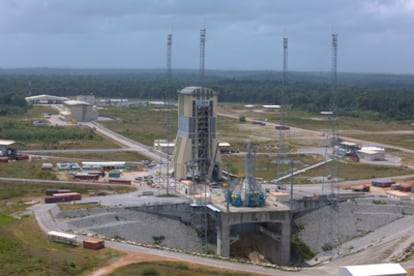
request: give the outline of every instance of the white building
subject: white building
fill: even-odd
[[[280,105],[263,105],[264,112],[265,111],[270,112],[274,112],[279,110],[280,109]]]
[[[95,105],[96,104],[96,100],[94,95],[78,95],[76,98],[76,100],[86,102],[92,105]]]
[[[385,263],[383,264],[372,264],[366,265],[346,266],[340,267],[339,270],[338,276],[407,276],[407,272],[400,264],[392,263]]]
[[[359,158],[372,161],[380,161],[385,160],[385,150],[384,148],[374,147],[366,147],[364,146],[356,152]]]
[[[97,120],[98,116],[98,115],[97,111],[93,109],[93,107],[90,103],[81,101],[73,100],[69,100],[64,102],[64,110],[60,112],[59,116],[63,121],[70,122],[89,122],[95,120]]]
[[[64,97],[55,96],[43,94],[42,95],[38,95],[27,97],[25,97],[26,102],[29,104],[63,104],[63,102],[69,100],[68,98]]]

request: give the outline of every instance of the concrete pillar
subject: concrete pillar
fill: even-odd
[[[221,222],[218,224],[217,235],[217,240],[216,255],[222,256],[225,257],[229,257],[230,255],[230,226],[227,221],[227,219],[222,219],[227,217],[226,216],[222,216]]]
[[[281,234],[280,241],[278,261],[277,263],[281,265],[288,265],[290,261],[290,245],[291,239],[290,241],[291,231],[291,223],[290,214],[286,213],[285,221],[282,224]]]

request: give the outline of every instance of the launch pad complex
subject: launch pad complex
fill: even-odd
[[[223,177],[220,152],[218,147],[217,132],[217,93],[211,89],[203,87],[187,87],[178,92],[178,129],[173,157],[173,168],[177,181],[190,180],[193,186],[204,187],[204,193],[191,193],[190,188],[185,190],[186,195],[202,198],[196,209],[203,208],[206,213],[205,226],[205,235],[210,237],[209,241],[213,243],[212,236],[216,238],[216,254],[222,256],[237,256],[240,251],[257,251],[273,263],[284,265],[289,264],[290,256],[290,235],[291,213],[288,207],[275,200],[266,202],[266,194],[261,185],[256,182],[255,154],[254,147],[248,143],[246,150],[244,177],[233,182],[231,175],[227,175],[224,197],[214,197],[206,193],[210,183],[223,182]]]

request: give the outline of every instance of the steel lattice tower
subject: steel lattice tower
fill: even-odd
[[[338,191],[336,191],[337,176],[337,159],[336,146],[338,142],[338,131],[337,90],[337,56],[338,36],[334,33],[332,36],[332,57],[331,80],[331,89],[330,108],[331,112],[330,123],[330,138],[328,134],[327,148],[331,147],[330,157],[331,161],[328,165],[329,172],[328,179],[329,190],[328,198],[330,202],[329,225],[329,243],[334,247],[331,249],[331,258],[334,258],[339,252],[339,247],[333,246],[340,243],[341,237],[339,236],[340,218],[340,213],[338,197]]]
[[[211,146],[209,142],[209,127],[210,107],[205,105],[207,101],[210,97],[206,93],[207,90],[204,87],[205,59],[205,53],[206,31],[205,29],[200,29],[200,72],[201,94],[195,96],[198,99],[196,117],[197,124],[196,129],[196,148],[198,160],[197,161],[197,165],[200,178],[201,181],[207,181],[209,172],[210,163],[209,156],[211,156]]]
[[[276,126],[276,130],[277,128],[279,133],[278,155],[277,172],[278,182],[282,182],[281,178],[286,174],[286,170],[282,170],[282,168],[286,168],[286,166],[289,163],[286,158],[286,153],[289,149],[290,128],[286,126],[287,106],[286,88],[288,81],[288,38],[284,37],[283,40],[283,62],[282,85],[280,97],[280,110],[279,108],[280,115],[280,119],[279,126]]]
[[[202,87],[204,86],[205,68],[205,51],[206,33],[206,29],[201,29],[200,32],[200,82]]]
[[[279,140],[279,147],[282,153],[286,153],[289,149],[289,145],[290,141],[285,141],[290,135],[290,128],[286,126],[287,108],[287,101],[286,88],[288,81],[288,38],[283,38],[283,74],[282,85],[280,111],[280,117]]]
[[[331,94],[330,107],[332,114],[330,119],[331,127],[331,133],[330,138],[331,148],[331,156],[332,162],[330,162],[329,174],[330,178],[330,191],[332,199],[336,199],[335,192],[335,184],[337,177],[337,167],[336,160],[335,147],[338,142],[338,133],[337,110],[337,93],[336,89],[337,83],[337,34],[332,34],[332,57],[331,80]]]
[[[170,90],[171,90],[172,68],[171,70],[172,64],[172,34],[168,34],[167,37],[167,86],[165,96],[165,101],[168,109],[169,107],[170,109],[171,101]],[[169,153],[169,149],[171,140],[171,116],[170,111],[166,111],[167,117],[166,123],[167,139],[167,149]],[[169,178],[170,180],[169,173],[169,165],[170,163],[169,158],[166,161],[166,193],[169,194]]]

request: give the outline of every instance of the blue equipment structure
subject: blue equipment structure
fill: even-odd
[[[256,175],[255,177],[256,170],[255,157],[255,153],[250,143],[248,143],[247,148],[245,166],[245,177],[240,178],[239,184],[235,185],[229,185],[226,191],[225,195],[226,201],[230,203],[233,207],[261,207],[265,205],[265,192],[261,186],[261,185],[256,182]]]

